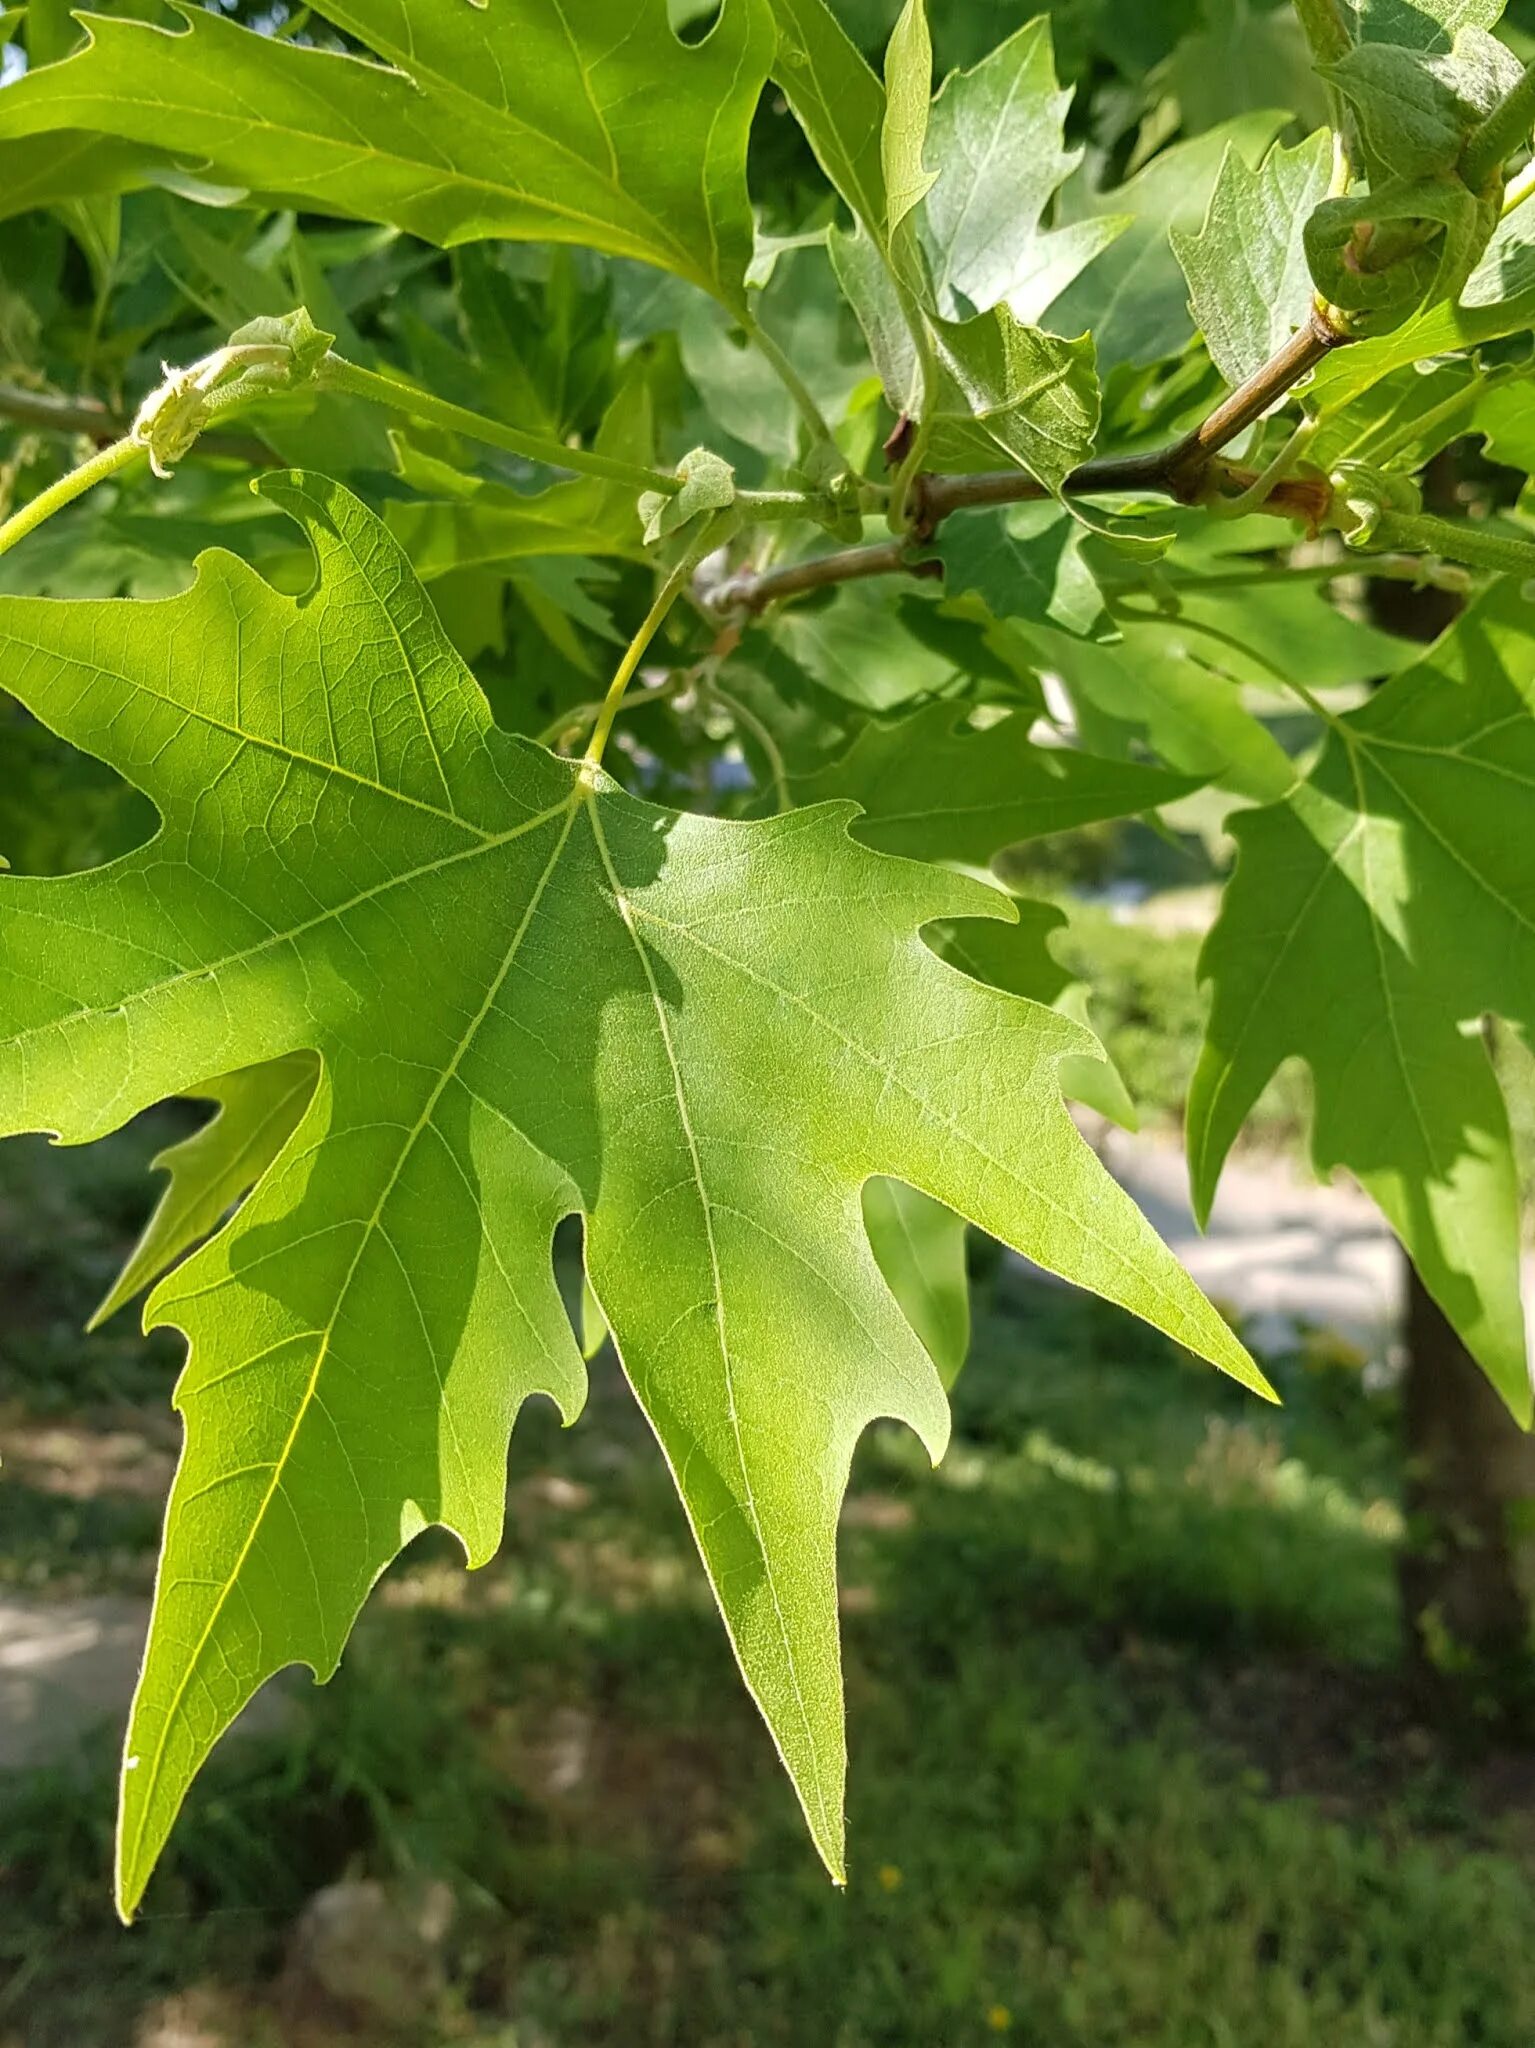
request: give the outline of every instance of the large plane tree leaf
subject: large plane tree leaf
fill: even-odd
[[[472,1564],[490,1557],[501,1533],[507,1438],[520,1401],[541,1390],[572,1417],[583,1399],[583,1366],[553,1279],[550,1236],[566,1213],[585,1216],[588,1279],[673,1471],[735,1648],[832,1871],[842,1871],[844,1754],[834,1580],[836,1520],[857,1435],[877,1415],[905,1419],[937,1456],[948,1416],[934,1367],[880,1278],[860,1213],[861,1186],[877,1174],[919,1189],[1046,1266],[1132,1308],[1251,1386],[1263,1385],[1243,1348],[1075,1133],[1060,1095],[1058,1064],[1094,1042],[1064,1017],[968,979],[922,939],[933,921],[1010,914],[987,885],[857,845],[851,805],[824,805],[755,824],[676,815],[498,729],[388,530],[338,485],[289,474],[261,484],[304,525],[320,565],[314,589],[292,600],[229,554],[204,555],[192,590],[157,604],[9,598],[0,604],[0,675],[37,717],[144,789],[163,818],[155,840],[109,867],[57,880],[0,877],[0,1126],[86,1141],[207,1078],[308,1050],[321,1060],[317,1088],[293,1137],[228,1227],[158,1287],[147,1314],[186,1333],[185,1448],[170,1504],[155,1614],[128,1735],[119,1848],[119,1901],[134,1907],[187,1789],[215,1740],[269,1675],[294,1662],[328,1675],[367,1590],[405,1542],[434,1522],[457,1530]]]
[[[1246,1114],[1281,1060],[1297,1055],[1310,1065],[1315,1090],[1314,1153],[1322,1170],[1345,1165],[1373,1194],[1410,1252],[1427,1286],[1516,1413],[1530,1415],[1530,1391],[1519,1283],[1519,1202],[1505,1106],[1478,1025],[1486,1012],[1535,1029],[1535,865],[1527,819],[1535,778],[1535,632],[1526,598],[1510,583],[1478,602],[1424,659],[1334,726],[1318,767],[1285,801],[1232,820],[1240,858],[1202,964],[1213,993],[1208,1036],[1191,1094],[1187,1132],[1197,1205],[1208,1213],[1222,1163]]]
[[[323,12],[383,63],[292,44],[187,5],[179,33],[108,15],[84,16],[90,40],[78,54],[39,68],[0,93],[0,141],[65,133],[115,137],[190,160],[201,174],[308,208],[381,221],[447,246],[494,237],[575,243],[646,261],[690,279],[740,310],[753,236],[744,169],[748,129],[773,55],[776,34],[764,0],[728,0],[717,26],[699,47],[684,47],[670,27],[665,0],[499,0],[488,8],[457,0],[328,0]]]

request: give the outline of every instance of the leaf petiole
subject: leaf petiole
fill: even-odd
[[[918,480],[923,472],[932,435],[932,422],[939,400],[939,367],[934,337],[923,310],[902,281],[894,264],[889,268],[916,351],[920,381],[920,397],[910,443],[892,485],[887,519],[892,531],[904,537],[913,523],[914,500],[918,495]]]
[[[1431,556],[1404,554],[1370,555],[1367,564],[1355,554],[1326,561],[1296,564],[1264,558],[1252,569],[1179,576],[1169,581],[1169,595],[1178,599],[1188,595],[1222,594],[1233,590],[1313,583],[1322,584],[1368,575],[1371,579],[1404,582],[1417,587],[1441,588],[1465,595],[1472,585],[1466,569]],[[1120,601],[1115,608],[1127,614],[1140,609]],[[1169,615],[1154,609],[1146,609],[1144,618]]]
[[[813,395],[785,351],[772,335],[749,314],[742,323],[747,336],[779,378],[800,412],[814,442],[835,445],[833,432]]]
[[[1218,488],[1200,501],[1214,518],[1232,520],[1252,515],[1263,509],[1277,486],[1293,469],[1317,431],[1317,421],[1306,419],[1297,426],[1274,457],[1249,485],[1235,495],[1222,495]]]
[[[1385,509],[1370,529],[1371,544],[1395,552],[1432,553],[1469,566],[1535,578],[1535,542],[1498,533],[1486,532],[1470,522],[1446,519],[1432,514]],[[1367,563],[1369,550],[1360,550]]]
[[[95,485],[148,461],[148,448],[130,434],[98,451],[83,464],[62,477],[26,503],[0,525],[0,556],[6,553],[50,518],[92,489]]]
[[[598,715],[583,760],[584,779],[591,788],[628,689],[651,645],[689,585],[698,566],[738,523],[732,511],[726,511],[711,521],[670,574],[620,662]]]
[[[637,491],[675,495],[683,486],[677,476],[512,428],[490,418],[329,353],[317,369],[316,380],[322,388],[354,396],[537,463],[622,484]]]
[[[1535,157],[1510,179],[1505,190],[1501,214],[1505,218],[1519,207],[1535,193]]]

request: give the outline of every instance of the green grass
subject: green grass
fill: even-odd
[[[538,2048],[962,2048],[1003,2039],[1041,2048],[1522,2048],[1535,2034],[1532,1806],[1510,1783],[1517,1759],[1463,1760],[1416,1724],[1396,1671],[1394,1410],[1324,1349],[1273,1363],[1289,1406],[1266,1410],[1098,1304],[1004,1278],[957,1396],[955,1450],[936,1476],[905,1432],[876,1428],[861,1447],[844,1546],[853,1882],[838,1894],[817,1867],[770,1746],[739,1684],[650,1439],[609,1373],[574,1433],[531,1410],[515,1445],[508,1545],[493,1568],[466,1579],[447,1540],[425,1537],[386,1581],[330,1689],[300,1687],[280,1733],[228,1743],[197,1791],[136,1929],[117,1930],[109,1912],[110,1742],[94,1746],[90,1767],[36,1775],[0,1798],[0,2042],[34,2048],[124,2048],[152,1999],[190,1985],[223,1987],[237,2048],[287,2039],[267,1997],[291,1920],[313,1889],[347,1874],[448,1877],[459,1899],[442,2010],[402,2039]]]

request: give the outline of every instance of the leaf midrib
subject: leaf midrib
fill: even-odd
[[[713,1209],[664,1002],[649,954],[638,931],[637,918],[643,914],[624,890],[603,831],[596,802],[590,804],[593,836],[617,911],[639,959],[655,1013],[658,1035],[673,1082],[680,1127],[684,1136],[705,1233],[714,1293],[716,1344],[725,1385],[727,1415],[744,1492],[747,1517],[773,1607],[784,1661],[791,1681],[809,1759],[812,1764],[821,1835],[829,1843],[835,1839],[820,1770],[820,1746],[815,1739],[788,1624],[774,1572],[772,1553],[763,1531],[736,1404],[733,1358],[727,1329],[723,1277],[714,1228]],[[743,1665],[743,1676],[754,1695],[756,1690]],[[764,1713],[771,1728],[774,1716]]]

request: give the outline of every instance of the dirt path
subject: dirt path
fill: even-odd
[[[1098,1145],[1099,1153],[1170,1247],[1211,1297],[1249,1320],[1249,1338],[1260,1349],[1286,1349],[1305,1326],[1324,1328],[1349,1341],[1374,1361],[1392,1361],[1403,1306],[1401,1251],[1372,1202],[1352,1186],[1324,1187],[1298,1177],[1286,1161],[1275,1159],[1226,1167],[1207,1234],[1199,1232],[1190,1208],[1186,1162],[1177,1145],[1111,1129]]]

